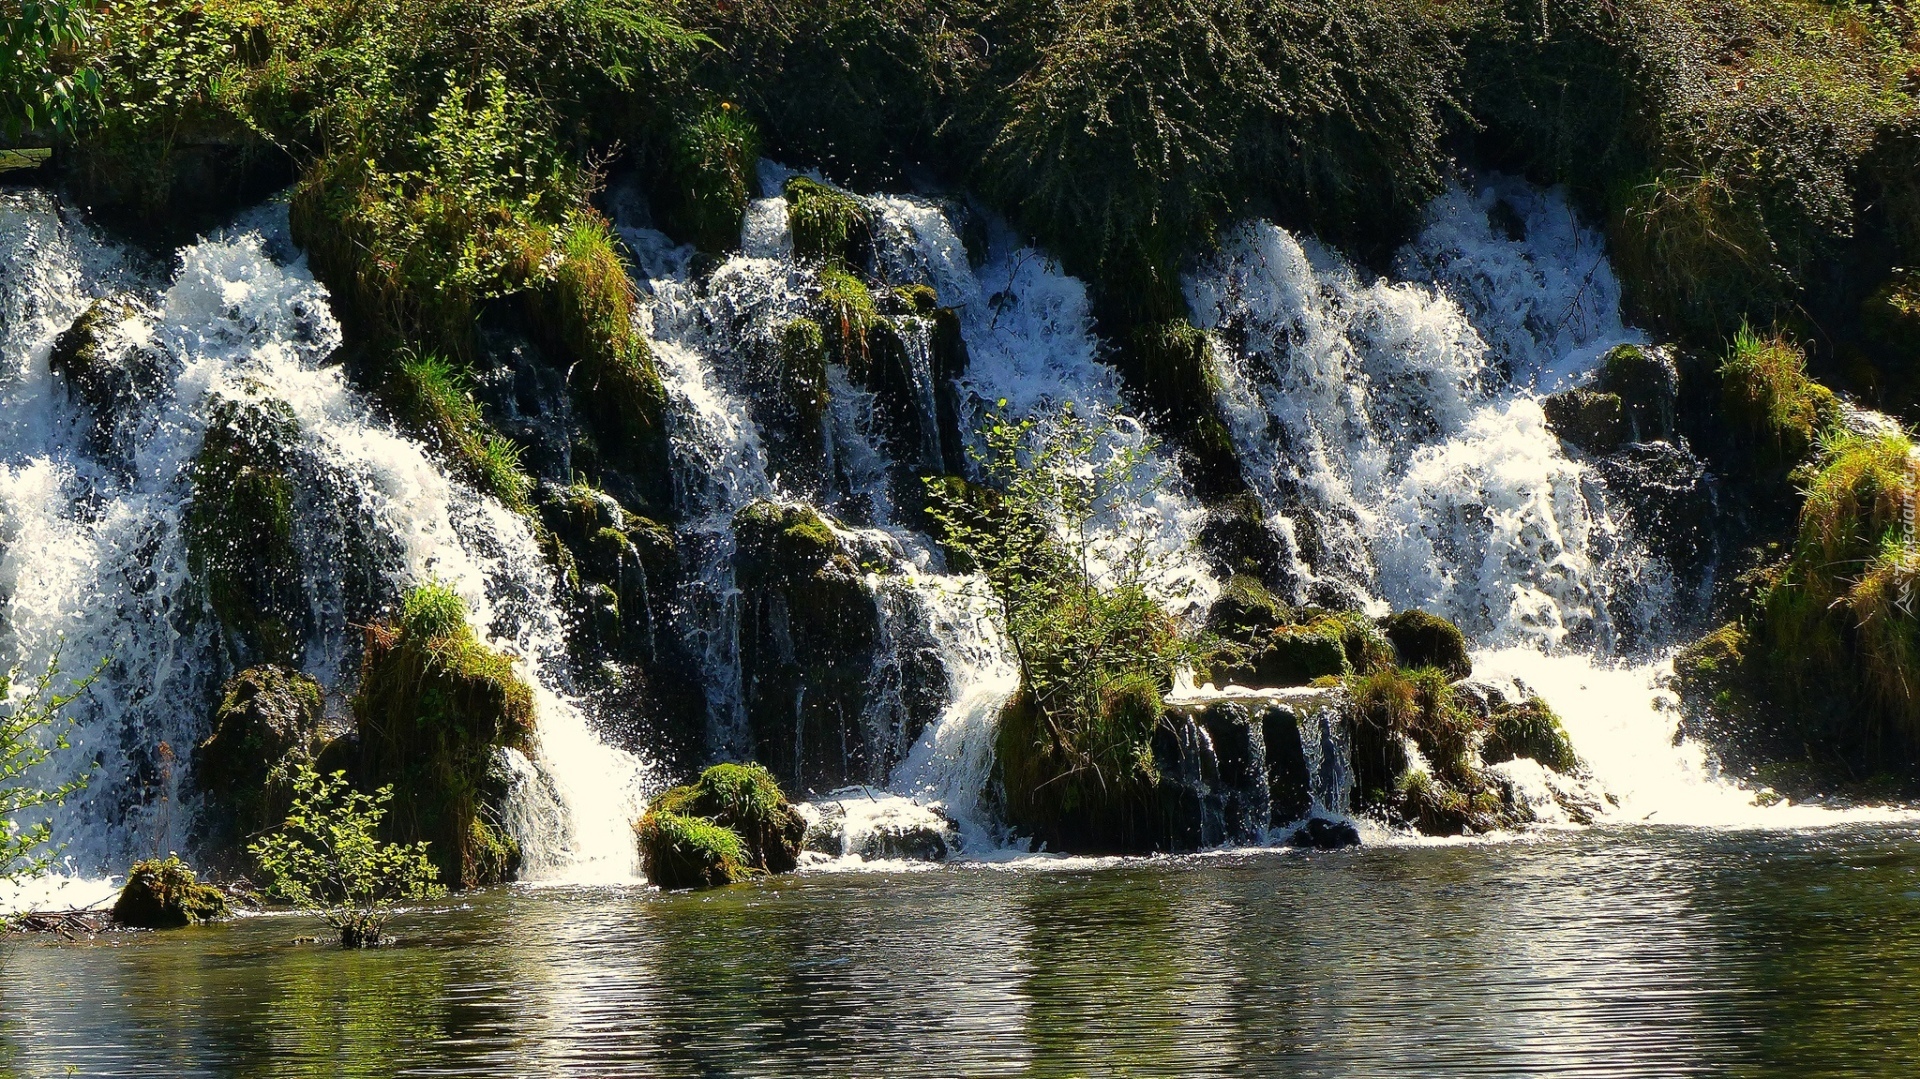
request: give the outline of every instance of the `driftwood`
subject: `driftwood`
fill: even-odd
[[[12,171],[36,168],[48,161],[52,151],[48,148],[23,148],[21,149],[0,149],[0,173]]]
[[[76,940],[83,936],[93,936],[115,927],[111,909],[101,905],[85,908],[26,912],[4,920],[4,928],[9,933],[55,933],[68,940]]]

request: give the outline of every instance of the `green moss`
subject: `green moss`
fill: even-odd
[[[1250,646],[1260,638],[1292,620],[1293,612],[1287,605],[1275,597],[1258,578],[1243,574],[1232,576],[1208,610],[1206,625],[1209,631],[1229,640]]]
[[[1543,399],[1542,405],[1548,425],[1556,435],[1568,443],[1590,453],[1605,454],[1617,448],[1626,436],[1623,402],[1618,394],[1599,392],[1582,388],[1575,388],[1553,394]]]
[[[772,774],[760,764],[721,763],[706,769],[694,784],[671,789],[656,798],[649,806],[648,816],[662,814],[701,819],[730,831],[741,845],[737,860],[754,871],[777,873],[790,871],[797,866],[800,844],[805,832],[805,823],[786,798]]]
[[[294,484],[289,470],[300,429],[289,406],[277,400],[243,400],[221,397],[211,401],[205,438],[190,471],[194,494],[186,515],[185,529],[190,570],[205,590],[209,605],[240,655],[274,661],[295,659],[305,605],[300,583],[301,559],[293,537]]]
[[[789,321],[781,328],[779,342],[781,381],[788,399],[800,417],[806,422],[818,422],[829,403],[826,368],[829,355],[824,331],[818,321],[802,318]]]
[[[750,580],[763,583],[797,580],[813,575],[844,556],[831,527],[817,511],[806,505],[787,505],[761,500],[750,504],[735,515],[733,526],[743,563],[750,567]]]
[[[1520,704],[1496,709],[1482,749],[1482,759],[1490,765],[1522,757],[1530,758],[1555,771],[1570,775],[1580,769],[1580,762],[1571,741],[1559,720],[1543,700],[1537,697],[1530,697]]]
[[[732,830],[702,819],[664,811],[651,811],[636,824],[635,829],[645,874],[658,888],[669,889],[719,887],[747,880],[753,876],[740,837]]]
[[[291,801],[288,779],[293,770],[319,753],[323,702],[321,686],[313,679],[296,671],[270,665],[246,669],[227,682],[212,717],[211,732],[195,749],[195,782],[215,812],[207,814],[212,830],[221,841],[239,842],[281,822]]]
[[[496,746],[531,752],[536,729],[531,689],[514,673],[511,659],[480,642],[466,622],[465,605],[443,586],[429,583],[406,596],[398,624],[376,624],[367,628],[358,692],[352,704],[360,735],[361,759],[356,775],[371,787],[393,784],[395,795],[385,827],[392,842],[428,841],[443,878],[464,888],[499,881],[498,848],[476,824],[490,810],[483,797]]]
[[[935,316],[939,310],[937,291],[932,286],[924,284],[897,285],[892,289],[893,297],[905,314],[923,317]]]
[[[1406,823],[1430,834],[1458,834],[1464,831],[1487,831],[1508,825],[1517,817],[1492,790],[1474,759],[1475,741],[1482,732],[1481,721],[1457,700],[1444,672],[1429,668],[1407,670],[1388,668],[1348,678],[1350,758],[1353,764],[1356,805]],[[1411,742],[1428,764],[1425,770],[1413,768],[1404,744]]]
[[[1210,341],[1207,334],[1182,318],[1139,327],[1133,331],[1127,347],[1121,351],[1119,367],[1143,405],[1157,413],[1181,422],[1212,413],[1215,392]]]
[[[230,911],[225,896],[218,888],[198,882],[195,873],[175,855],[167,858],[138,862],[132,868],[113,910],[113,919],[121,925],[133,928],[158,929],[178,928],[226,917]]]
[[[722,252],[738,246],[742,218],[747,205],[758,189],[759,130],[743,111],[729,102],[720,102],[678,122],[669,138],[656,200],[669,231],[705,251]]]
[[[788,220],[795,255],[799,258],[855,266],[861,265],[872,246],[870,214],[860,200],[853,195],[802,176],[787,180],[784,191],[788,206]]]
[[[1472,665],[1464,635],[1452,622],[1424,611],[1407,609],[1389,616],[1381,626],[1384,634],[1393,647],[1401,666],[1436,668],[1455,680],[1470,677]]]

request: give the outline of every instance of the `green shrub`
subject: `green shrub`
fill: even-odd
[[[378,946],[398,904],[435,899],[445,895],[425,841],[406,845],[382,842],[378,836],[393,789],[384,786],[370,796],[350,789],[343,772],[322,777],[311,764],[304,764],[292,775],[293,804],[282,827],[248,848],[257,862],[266,893],[321,916],[339,935],[343,948]]]
[[[1767,440],[1774,460],[1789,466],[1803,459],[1838,422],[1841,410],[1831,391],[1807,377],[1805,354],[1790,338],[1778,333],[1763,337],[1744,324],[1735,337],[1731,352],[1721,367],[1723,400],[1734,423]]]
[[[664,811],[650,811],[635,826],[645,874],[656,886],[665,889],[720,887],[750,879],[755,873],[748,863],[741,839],[734,831],[708,821]]]
[[[51,805],[60,805],[84,788],[91,773],[49,787],[28,779],[57,753],[71,748],[68,732],[74,720],[66,710],[92,683],[92,676],[72,683],[65,693],[56,693],[52,687],[61,674],[57,653],[45,671],[20,692],[20,669],[16,666],[0,676],[0,818],[14,822],[13,826],[0,828],[0,883],[40,874],[51,862],[54,853],[41,853],[52,837],[50,821],[31,822],[21,815]]]
[[[225,896],[217,887],[199,882],[194,872],[174,854],[166,858],[142,861],[133,865],[113,909],[112,916],[115,923],[132,928],[157,929],[178,928],[219,919],[228,915],[229,906]]]
[[[74,62],[94,28],[85,3],[62,0],[23,0],[0,18],[0,129],[12,140],[27,132],[42,129],[57,133],[70,129],[85,106],[99,97],[99,72]]]
[[[671,134],[657,189],[660,208],[668,229],[704,251],[723,252],[738,246],[743,215],[749,201],[758,193],[759,132],[751,120],[730,102],[722,102],[681,121]]]
[[[655,799],[649,806],[648,817],[664,815],[712,824],[734,835],[737,849],[730,860],[753,872],[780,873],[795,869],[806,823],[788,801],[771,773],[759,764],[720,763],[705,770],[694,784],[671,789]],[[663,887],[681,887],[654,878]],[[643,829],[643,855],[646,834]]]
[[[784,192],[788,205],[788,219],[795,255],[803,259],[838,262],[844,265],[859,266],[864,260],[863,253],[871,248],[870,215],[856,196],[797,175],[786,182]]]

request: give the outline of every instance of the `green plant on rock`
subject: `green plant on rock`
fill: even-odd
[[[511,659],[480,641],[468,624],[466,603],[448,587],[436,582],[415,588],[404,598],[398,622],[368,626],[359,689],[352,703],[360,734],[361,778],[393,787],[393,806],[385,827],[389,835],[402,841],[429,840],[444,878],[463,887],[498,882],[510,874],[517,858],[493,814],[485,786],[497,748],[532,751],[535,725],[532,691],[514,672]]]
[[[1753,433],[1767,437],[1779,462],[1790,466],[1804,458],[1839,421],[1840,405],[1830,390],[1807,377],[1805,352],[1783,333],[1763,336],[1743,324],[1734,339],[1732,349],[1721,368],[1724,400],[1731,415]]]
[[[1481,750],[1484,763],[1495,764],[1521,757],[1529,758],[1550,769],[1565,774],[1573,774],[1580,769],[1581,763],[1566,732],[1559,719],[1541,698],[1534,695],[1517,705],[1503,703],[1496,707]]]
[[[223,841],[250,837],[282,820],[289,795],[288,777],[300,763],[311,760],[320,750],[324,696],[319,682],[301,673],[271,664],[246,669],[227,682],[212,717],[211,732],[195,749],[195,780],[210,810],[203,816],[210,832]]]
[[[743,214],[750,199],[757,195],[760,134],[753,122],[735,104],[723,101],[680,121],[669,136],[659,194],[670,229],[704,251],[721,252],[738,246]]]
[[[515,510],[526,510],[532,484],[520,465],[521,447],[486,424],[463,370],[437,354],[403,350],[399,355],[387,395],[404,423],[422,435],[433,447],[454,460],[480,488]]]
[[[174,853],[165,858],[142,861],[133,865],[113,910],[113,921],[131,928],[159,929],[178,928],[219,919],[229,914],[229,903],[219,888],[198,881],[194,872]]]
[[[1484,725],[1455,695],[1445,673],[1428,667],[1410,670],[1389,667],[1350,677],[1344,686],[1350,703],[1349,724],[1356,804],[1406,822],[1430,834],[1459,834],[1465,831],[1489,831],[1508,823],[1500,797],[1491,789],[1476,760],[1476,741]],[[1410,742],[1427,766],[1417,768],[1405,747]]]
[[[446,895],[425,841],[401,845],[381,841],[378,833],[394,791],[384,786],[371,795],[350,789],[343,772],[324,777],[308,763],[292,774],[293,804],[281,829],[250,846],[268,893],[323,918],[347,949],[381,944],[384,930],[400,904],[429,901]]]
[[[85,692],[93,680],[93,675],[71,683],[65,692],[55,692],[53,687],[61,672],[57,653],[44,671],[19,693],[21,671],[17,665],[0,677],[0,883],[43,873],[57,851],[44,850],[52,838],[51,821],[21,822],[20,815],[49,806],[58,806],[85,788],[91,772],[48,787],[28,780],[57,753],[70,748],[69,731],[74,721],[66,709]]]
[[[705,886],[687,879],[685,859],[702,850],[716,856],[710,870],[732,866],[725,884],[751,873],[781,873],[795,869],[806,824],[787,799],[772,774],[760,764],[721,763],[707,768],[694,784],[672,788],[654,799],[637,828],[644,862],[660,867],[660,875],[650,868],[647,875],[663,888]],[[734,840],[732,845],[714,842],[706,827],[723,830]]]
[[[733,830],[706,820],[665,811],[649,811],[634,827],[641,852],[643,872],[657,887],[668,889],[720,887],[750,879],[757,872],[749,865],[742,840]]]
[[[1160,564],[1139,529],[1107,526],[1145,476],[1147,447],[1108,439],[1105,427],[1066,410],[1017,421],[990,416],[976,454],[978,466],[999,497],[987,503],[951,494],[947,485],[929,481],[930,515],[939,523],[947,546],[976,567],[1021,671],[1021,690],[1003,714],[996,745],[1009,816],[1026,828],[1053,828],[1060,819],[1097,820],[1108,810],[1124,814],[1155,782],[1150,739],[1160,720],[1160,696],[1170,689],[1176,670],[1202,659],[1202,648],[1149,589]]]

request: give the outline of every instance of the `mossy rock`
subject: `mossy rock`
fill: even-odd
[[[189,567],[236,651],[248,658],[277,662],[297,661],[306,605],[301,586],[301,558],[294,541],[292,462],[300,430],[290,407],[278,400],[246,400],[218,396],[209,404],[209,420],[203,443],[190,470],[193,494],[185,522]]]
[[[1435,836],[1485,832],[1519,823],[1526,817],[1524,809],[1508,803],[1480,769],[1474,747],[1485,731],[1485,721],[1459,699],[1444,673],[1434,668],[1407,670],[1390,667],[1350,677],[1346,684],[1348,704],[1344,718],[1348,729],[1355,807]],[[1415,746],[1428,767],[1415,769],[1406,744]]]
[[[1183,426],[1200,417],[1212,415],[1215,392],[1211,345],[1207,334],[1183,318],[1134,328],[1120,352],[1117,365],[1139,405],[1171,420]]]
[[[859,197],[802,176],[794,176],[787,181],[784,188],[794,252],[798,258],[856,267],[864,265],[872,254],[871,216]]]
[[[1282,575],[1283,552],[1279,540],[1267,523],[1264,509],[1255,495],[1244,492],[1223,499],[1208,507],[1199,538],[1200,550],[1218,574],[1229,577],[1246,576],[1269,583]]]
[[[750,879],[754,875],[739,835],[725,827],[703,819],[661,810],[651,810],[634,826],[644,873],[659,889],[670,890],[720,887]]]
[[[787,799],[771,772],[759,764],[720,763],[705,770],[695,783],[671,789],[656,798],[649,806],[649,815],[662,813],[706,820],[734,832],[741,844],[741,862],[752,870],[769,873],[783,873],[795,869],[806,829],[805,820]]]
[[[467,624],[465,602],[443,586],[430,584],[410,592],[397,621],[367,627],[358,692],[353,701],[361,759],[354,775],[371,788],[392,784],[396,793],[383,828],[392,842],[427,841],[443,879],[463,888],[499,882],[500,864],[492,845],[475,825],[497,818],[502,807],[487,804],[488,778],[497,747],[531,753],[536,730],[531,688],[515,674],[510,658],[480,642]]]
[[[1746,468],[1790,468],[1804,460],[1826,435],[1839,425],[1843,410],[1832,391],[1807,376],[1805,350],[1783,334],[1759,335],[1743,327],[1721,369],[1723,406],[1734,425],[1757,437],[1747,453]]]
[[[996,733],[995,766],[1008,823],[1053,850],[1080,853],[1135,853],[1153,849],[1167,831],[1159,800],[1159,777],[1152,745],[1163,714],[1163,690],[1146,677],[1119,680],[1105,692],[1099,717],[1082,732],[1071,750],[1062,746],[1024,688],[1003,706]]]
[[[159,386],[161,359],[153,350],[115,339],[113,329],[139,313],[133,305],[120,299],[95,300],[52,344],[49,356],[49,369],[64,382],[70,395],[87,409],[94,419],[95,439],[105,442],[117,417],[131,408],[134,402]]]
[[[759,128],[735,105],[724,102],[681,119],[670,134],[657,175],[654,203],[665,229],[678,239],[690,242],[704,252],[726,252],[738,246],[742,219],[748,203],[758,190]]]
[[[1392,644],[1401,666],[1434,668],[1443,671],[1451,681],[1466,678],[1472,674],[1472,665],[1464,635],[1450,620],[1419,610],[1405,610],[1387,617],[1382,624],[1384,635]]]
[[[877,306],[871,291],[862,280],[837,264],[830,264],[820,270],[818,278],[818,318],[833,359],[847,368],[856,381],[865,382],[870,348],[869,336],[887,325]]]
[[[216,920],[229,915],[229,904],[219,888],[198,881],[193,871],[175,856],[138,862],[132,868],[112,912],[113,920],[122,926],[145,929],[171,929]]]
[[[812,319],[793,319],[780,328],[779,340],[780,382],[786,400],[801,424],[818,426],[829,404],[827,377],[828,347],[825,332],[820,323]]]
[[[1920,362],[1920,271],[1898,270],[1870,294],[1861,306],[1861,325],[1869,339],[1892,356],[1911,362]]]
[[[1552,394],[1541,401],[1549,428],[1562,440],[1589,453],[1603,455],[1616,449],[1625,440],[1627,431],[1622,400],[1618,394],[1575,388]]]
[[[1622,404],[1626,439],[1637,442],[1672,439],[1675,434],[1675,412],[1679,389],[1679,375],[1677,363],[1665,350],[1626,344],[1611,349],[1603,359],[1595,386],[1601,393],[1617,395]]]
[[[1229,579],[1221,593],[1209,607],[1205,623],[1207,630],[1231,641],[1252,643],[1293,620],[1293,611],[1288,605],[1274,596],[1259,579],[1248,575],[1237,575]]]
[[[1495,708],[1481,753],[1484,763],[1495,764],[1524,757],[1562,774],[1573,774],[1580,769],[1580,760],[1561,722],[1544,701],[1537,697],[1528,697],[1524,702]]]
[[[324,697],[319,683],[307,675],[275,665],[249,668],[227,682],[212,718],[212,733],[196,747],[195,780],[213,812],[207,816],[224,839],[236,842],[280,823],[290,805],[289,775],[301,764],[312,760],[320,748]]]

